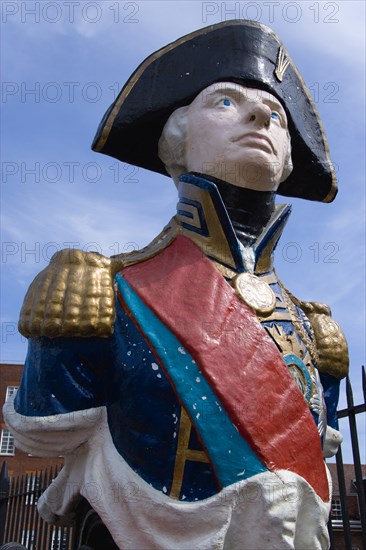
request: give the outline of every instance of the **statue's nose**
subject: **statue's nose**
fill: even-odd
[[[247,114],[247,119],[251,122],[260,127],[268,127],[270,123],[271,109],[266,105],[260,102],[256,102],[252,101],[249,110]]]

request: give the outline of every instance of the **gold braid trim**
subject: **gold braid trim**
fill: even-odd
[[[315,338],[318,355],[316,366],[321,373],[329,374],[339,379],[341,379],[347,376],[349,367],[349,358],[347,342],[343,332],[337,323],[331,317],[331,311],[328,305],[315,302],[305,302],[301,301],[294,296],[280,283],[285,292],[294,304],[299,307],[303,311],[310,321]]]
[[[83,252],[82,250],[66,249],[56,253],[52,258],[49,265],[34,279],[25,297],[18,326],[20,333],[27,337],[100,337],[105,338],[113,335],[115,314],[114,277],[120,270],[129,265],[149,259],[168,246],[180,231],[174,218],[151,244],[140,250],[108,258],[94,252]]]

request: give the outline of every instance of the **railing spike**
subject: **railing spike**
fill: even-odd
[[[0,478],[3,479],[7,479],[8,477],[8,468],[6,460],[4,460],[2,466],[0,474]]]
[[[351,383],[349,376],[347,376],[346,381],[346,390],[347,402],[348,408],[350,408],[354,407],[353,393]]]

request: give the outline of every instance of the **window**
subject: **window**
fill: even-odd
[[[51,550],[65,550],[68,548],[69,538],[69,534],[67,530],[67,529],[60,528],[56,528],[52,533],[51,547],[50,545]]]
[[[5,400],[5,411],[10,413],[14,412],[12,410],[12,405],[6,403],[10,398],[14,398],[17,392],[18,388],[18,386],[7,386]]]
[[[21,544],[22,544],[29,550],[35,550],[34,530],[24,530],[22,531],[21,540]]]
[[[333,499],[332,502],[331,514],[331,518],[335,520],[342,520],[341,502],[340,499]]]
[[[15,396],[18,389],[18,386],[8,386],[6,392],[6,399],[4,400],[8,400],[11,397]]]
[[[37,503],[38,501],[38,494],[40,487],[40,478],[37,476],[33,475],[29,475],[27,478],[26,483],[26,497],[25,504],[28,505],[32,505]]]
[[[14,439],[12,435],[7,429],[3,429],[1,432],[0,449],[0,455],[14,455]]]

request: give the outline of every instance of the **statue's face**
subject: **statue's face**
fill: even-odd
[[[289,148],[289,138],[286,113],[278,100],[271,94],[262,90],[247,88],[238,84],[227,82],[220,82],[209,86],[200,93],[189,106],[187,117],[186,150],[186,166],[188,171],[195,171],[214,176],[237,186],[262,191],[276,191],[280,182]]]

